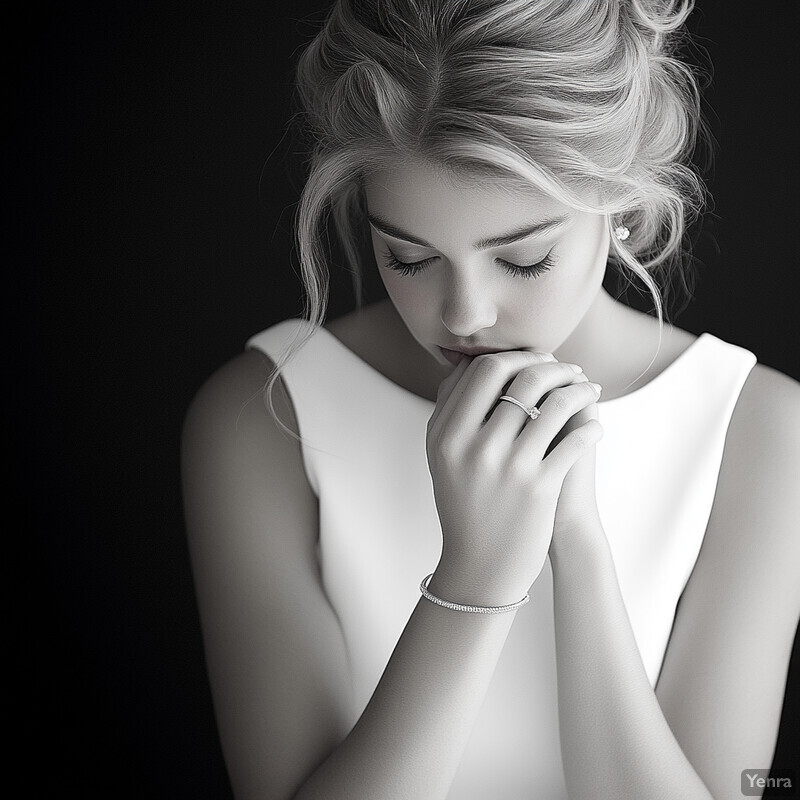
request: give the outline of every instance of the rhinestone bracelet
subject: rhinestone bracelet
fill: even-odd
[[[420,591],[425,598],[434,603],[452,610],[462,611],[471,613],[492,614],[508,612],[516,609],[527,603],[530,599],[529,594],[526,594],[521,600],[515,603],[501,606],[488,607],[458,604],[438,598],[429,592],[427,588],[429,581],[433,576],[433,572],[424,579],[420,585]]]

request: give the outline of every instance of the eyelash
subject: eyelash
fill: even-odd
[[[535,278],[548,271],[555,263],[552,249],[541,261],[533,265],[523,266],[516,265],[501,259],[497,259],[505,268],[507,273],[525,279]],[[430,263],[434,261],[436,257],[430,257],[417,262],[400,262],[390,251],[386,250],[382,254],[387,260],[386,267],[403,275],[414,275],[425,269]]]

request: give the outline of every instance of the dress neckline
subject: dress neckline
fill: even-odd
[[[689,354],[694,352],[701,341],[710,336],[706,331],[698,335],[694,341],[657,375],[643,385],[629,393],[607,400],[600,399],[597,403],[598,406],[608,407],[639,395],[649,387],[672,374],[676,366],[684,362]],[[350,349],[330,331],[321,325],[318,329],[324,332],[327,338],[358,362],[381,379],[396,389],[412,397],[416,400],[434,406],[435,402],[419,395],[394,382]]]

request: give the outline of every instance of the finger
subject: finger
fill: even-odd
[[[598,419],[592,418],[566,435],[545,458],[542,464],[560,486],[567,473],[589,448],[595,445],[603,437],[603,428]]]
[[[432,429],[440,415],[453,389],[463,375],[473,358],[464,355],[456,366],[440,383],[437,392],[437,397],[434,411],[429,420],[428,425],[428,430]]]
[[[545,454],[545,457],[563,440],[565,436],[591,419],[598,419],[597,402],[588,405],[584,408],[572,415],[565,425],[553,439]]]
[[[524,368],[514,378],[507,389],[497,396],[497,404],[491,412],[484,427],[485,432],[511,446],[530,419],[522,408],[511,402],[500,401],[500,397],[504,394],[516,399],[527,409],[540,405],[548,393],[560,387],[571,385],[579,377],[584,377],[577,366],[568,363],[554,362],[549,364],[538,364]]]
[[[534,364],[544,364],[552,360],[552,355],[519,350],[480,355],[474,358],[448,397],[438,422],[438,427],[453,425],[458,431],[475,432],[480,430],[488,414],[499,398],[521,370]]]
[[[554,389],[540,405],[541,415],[533,420],[528,420],[514,443],[514,447],[526,450],[534,462],[541,461],[553,442],[574,415],[584,410],[587,406],[595,404],[600,394],[592,387],[597,386],[588,381]]]

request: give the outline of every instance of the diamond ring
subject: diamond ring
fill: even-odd
[[[535,405],[529,408],[525,407],[522,403],[512,396],[504,395],[498,399],[502,401],[504,400],[514,404],[521,408],[532,419],[536,419],[541,413],[540,409]]]

